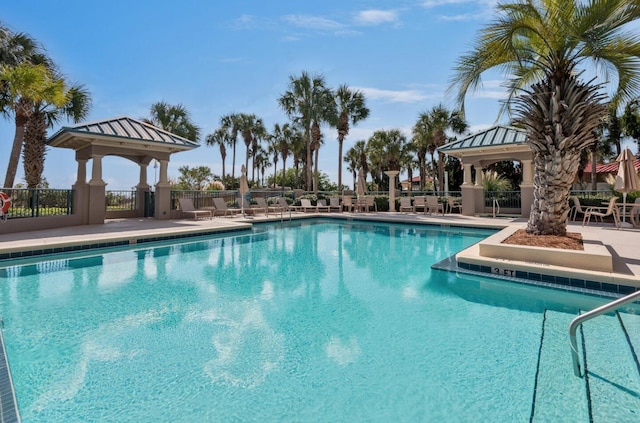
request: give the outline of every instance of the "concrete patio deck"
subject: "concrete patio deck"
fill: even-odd
[[[436,215],[409,214],[384,212],[374,213],[298,213],[266,216],[262,214],[251,216],[220,217],[202,220],[174,220],[162,221],[148,218],[108,220],[104,225],[89,225],[3,235],[0,244],[0,257],[5,259],[17,252],[26,252],[25,257],[31,252],[43,253],[73,251],[90,247],[134,244],[169,237],[180,238],[190,236],[247,229],[257,222],[289,220],[328,216],[339,219],[382,221],[439,225],[444,227],[457,226],[491,228],[524,227],[527,222],[523,219],[492,218],[463,216],[458,214]],[[536,269],[564,275],[568,271],[588,279],[619,283],[640,288],[640,229],[617,229],[610,224],[593,224],[583,227],[580,222],[569,222],[568,231],[581,233],[585,244],[600,245],[611,253],[613,270],[609,272],[600,272],[536,263],[535,257],[526,262],[482,257],[477,244],[459,253],[457,259],[492,267]],[[4,266],[1,259],[0,267]]]

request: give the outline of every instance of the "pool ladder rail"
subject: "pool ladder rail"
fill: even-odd
[[[625,305],[640,299],[640,290],[596,308],[584,314],[578,316],[572,320],[569,326],[569,334],[572,357],[573,368],[575,376],[582,377],[579,358],[576,335],[578,327],[583,323],[589,320],[605,313],[617,310]]]

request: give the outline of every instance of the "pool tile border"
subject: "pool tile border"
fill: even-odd
[[[626,285],[622,285],[586,279],[570,278],[563,276],[559,276],[551,274],[545,274],[537,272],[529,272],[518,270],[515,273],[515,279],[522,279],[535,282],[541,282],[556,285],[562,287],[584,289],[624,295],[627,295],[640,290],[640,288]],[[491,277],[495,277],[491,267],[476,264],[457,261],[457,266],[461,269],[467,270],[484,274]]]

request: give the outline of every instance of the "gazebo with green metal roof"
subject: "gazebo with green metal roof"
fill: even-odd
[[[462,215],[473,215],[484,211],[485,206],[482,168],[500,161],[512,160],[521,162],[523,179],[520,186],[521,194],[521,215],[528,218],[533,202],[533,152],[527,142],[527,134],[525,130],[516,127],[497,125],[440,147],[439,151],[457,158],[461,160],[464,166],[464,179],[461,187],[462,195]],[[472,167],[475,168],[475,182],[472,176]]]
[[[143,200],[150,190],[147,180],[147,167],[153,159],[157,160],[160,165],[159,179],[155,187],[155,217],[159,219],[170,219],[170,187],[167,171],[169,161],[172,153],[190,150],[199,146],[196,142],[181,137],[141,121],[124,116],[105,120],[62,128],[47,140],[47,144],[53,147],[69,148],[75,150],[75,158],[78,164],[77,171],[77,180],[73,187],[74,191],[74,209],[83,215],[82,223],[87,224],[105,223],[106,211],[105,202],[106,184],[102,178],[102,158],[106,156],[117,156],[131,160],[139,166],[140,170],[137,188],[138,209],[133,217],[143,216]],[[86,182],[86,167],[88,160],[92,160],[91,179]]]

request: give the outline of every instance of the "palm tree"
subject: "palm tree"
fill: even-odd
[[[389,185],[384,182],[383,172],[386,170],[400,170],[401,155],[407,143],[406,136],[398,129],[390,130],[378,130],[371,136],[367,143],[367,153],[372,165],[371,174],[378,185]]]
[[[353,190],[356,191],[356,182],[358,167],[359,153],[352,146],[346,153],[343,159],[346,164],[347,162],[347,169],[352,173],[353,183]]]
[[[360,91],[352,90],[345,84],[339,86],[335,93],[335,99],[337,106],[337,116],[334,123],[338,131],[339,152],[338,165],[338,187],[342,190],[342,158],[343,144],[345,137],[349,134],[350,124],[355,125],[360,121],[365,119],[369,116],[370,110],[366,107],[364,94]]]
[[[193,141],[198,142],[201,130],[198,126],[194,124],[187,109],[181,104],[175,105],[171,105],[162,101],[153,104],[150,109],[150,118],[142,118],[143,121],[179,136]]]
[[[275,188],[277,184],[277,163],[279,159],[280,155],[279,143],[275,135],[273,133],[269,138],[268,150],[268,154],[273,158],[273,166],[274,170],[273,177],[273,187]],[[284,175],[283,177],[283,191],[284,189]],[[274,132],[275,134],[275,129]]]
[[[515,3],[497,5],[499,15],[495,22],[485,27],[481,32],[472,51],[458,60],[452,87],[457,89],[458,101],[462,107],[467,91],[478,86],[485,71],[497,68],[509,75],[509,97],[505,107],[515,104],[516,122],[527,129],[529,143],[534,152],[534,200],[526,231],[531,234],[565,235],[569,210],[568,195],[579,165],[580,152],[594,142],[596,129],[607,108],[602,102],[604,98],[592,81],[583,82],[578,67],[588,60],[593,60],[609,73],[616,72],[618,85],[612,100],[614,104],[631,97],[640,87],[639,72],[640,41],[634,31],[623,32],[640,16],[640,3],[636,0],[578,1],[555,1],[521,0]]]
[[[235,177],[236,159],[236,148],[239,129],[238,120],[239,122],[238,114],[233,113],[231,114],[225,115],[220,118],[221,127],[227,134],[229,145],[232,146],[232,176],[231,174],[232,184],[231,189],[235,188],[236,181]]]
[[[445,131],[451,131],[455,134],[461,134],[467,130],[468,126],[461,113],[457,111],[452,112],[447,109],[441,104],[432,108],[429,112],[429,124],[431,128],[432,138],[431,150],[432,158],[434,152],[447,143],[448,139]],[[438,151],[438,178],[437,176],[440,193],[444,190],[444,153]]]
[[[226,177],[226,169],[225,165],[227,152],[226,151],[226,147],[230,142],[230,137],[228,132],[223,128],[218,128],[212,133],[206,136],[205,141],[206,145],[212,146],[216,145],[219,146],[219,149],[222,161],[222,181],[224,181]]]
[[[312,159],[311,155],[314,143],[319,143],[319,137],[317,133],[313,137],[312,129],[315,125],[318,129],[321,123],[330,121],[335,114],[335,102],[331,90],[326,87],[324,77],[320,75],[310,76],[307,72],[303,71],[300,77],[290,76],[289,81],[289,89],[277,100],[280,106],[294,123],[302,127],[305,135],[306,149],[306,160],[305,164],[306,174],[305,182],[307,191],[311,189],[311,167]],[[314,187],[317,191],[317,182]]]
[[[63,80],[59,78],[55,78],[51,71],[44,65],[35,65],[25,62],[12,67],[6,66],[0,67],[0,78],[4,85],[4,106],[14,112],[16,127],[15,134],[4,183],[4,187],[9,188],[13,186],[24,139],[25,128],[33,114],[35,105],[42,102],[61,107],[68,102],[68,93]]]
[[[264,178],[266,170],[271,166],[271,162],[269,160],[269,155],[268,151],[261,146],[259,146],[255,159],[256,167],[259,171],[261,175],[261,181],[260,185],[264,187]]]
[[[420,173],[420,190],[425,190],[425,179],[427,170],[426,153],[431,151],[431,146],[435,152],[435,145],[433,141],[433,133],[429,112],[422,112],[419,116],[417,121],[413,128],[413,136],[411,142],[414,146],[418,160],[418,165]]]
[[[88,116],[91,105],[90,93],[81,85],[75,84],[66,91],[66,103],[60,105],[43,99],[33,103],[33,114],[25,126],[23,160],[25,179],[29,188],[37,188],[40,184],[44,167],[46,148],[46,131],[64,119],[77,123]],[[64,83],[61,76],[55,76],[59,78]]]
[[[251,148],[257,137],[263,137],[266,132],[262,120],[253,114],[240,113],[235,116],[235,123],[237,131],[240,133],[244,141],[246,148],[246,152],[245,165],[246,169],[249,169],[248,165],[251,154]]]
[[[273,142],[273,147],[281,156],[283,161],[282,176],[282,187],[284,191],[286,172],[286,162],[292,147],[291,140],[294,134],[294,132],[290,124],[288,123],[283,124],[282,126],[276,123],[272,134]]]
[[[300,162],[305,163],[306,151],[306,141],[305,136],[302,130],[296,125],[292,125],[292,132],[290,140],[291,152],[294,164],[295,182],[296,182],[295,186],[299,188],[303,184],[300,180],[299,170]]]

